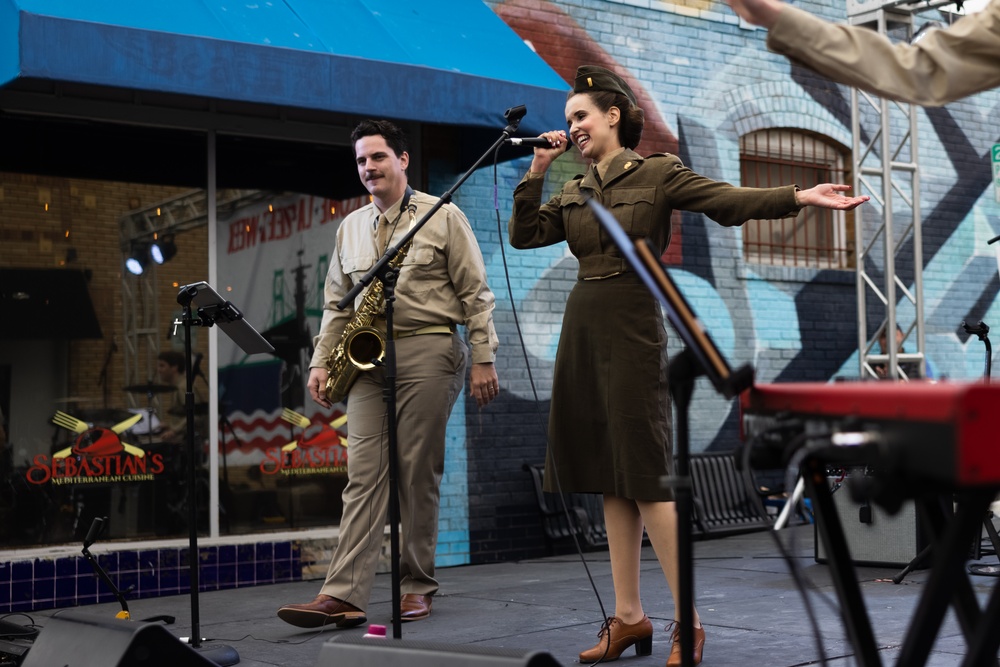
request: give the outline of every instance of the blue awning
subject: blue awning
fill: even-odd
[[[522,103],[528,108],[521,135],[562,126],[567,84],[481,0],[249,0],[89,0],[0,0],[0,89],[18,81],[54,81],[407,120],[503,129],[503,110]]]

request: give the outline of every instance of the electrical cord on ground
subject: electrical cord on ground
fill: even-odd
[[[821,631],[809,593],[811,589],[838,617],[841,611],[836,603],[820,592],[812,588],[811,583],[807,581],[798,563],[793,556],[796,549],[796,533],[792,532],[787,546],[783,543],[778,530],[768,530],[782,558],[786,562],[796,588],[801,597],[815,642],[820,664],[827,665],[827,657],[823,645]],[[795,450],[786,466],[785,489],[794,488],[800,474],[801,465],[806,458],[814,453],[816,449],[829,445],[828,438],[823,437],[820,442],[812,443],[808,441],[817,439],[800,432],[785,447],[785,451]],[[742,472],[744,484],[748,493],[756,494],[757,490],[752,476],[751,461],[751,453],[755,446],[767,433],[766,431],[753,436],[745,445],[742,452]],[[791,495],[787,502],[793,502]]]
[[[505,242],[499,208],[498,191],[498,156],[500,147],[498,146],[494,153],[493,173],[494,181],[494,207],[496,215],[498,238],[507,290],[513,319],[536,409],[534,413],[547,442],[547,424],[538,408],[541,403],[535,383],[515,303],[505,251]],[[610,649],[611,633],[609,620],[602,600],[575,531],[571,528],[576,525],[569,512],[558,474],[558,466],[551,448],[548,452],[553,462],[552,471],[560,506],[566,519],[575,548],[584,568],[602,614],[602,632],[600,636],[606,637],[607,643],[604,654],[597,661],[588,664],[594,665],[602,662]]]
[[[4,622],[0,626],[0,637],[9,638],[15,637],[26,639],[32,639],[38,635],[41,627],[35,623],[34,618],[27,614],[22,612],[13,612],[0,616],[0,622]],[[28,625],[23,625],[6,621],[12,617],[22,617],[28,620]]]

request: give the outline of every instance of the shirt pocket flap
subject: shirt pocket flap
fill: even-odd
[[[656,188],[652,187],[635,187],[631,188],[617,187],[604,192],[607,205],[612,214],[619,222],[625,232],[631,236],[638,237],[649,235],[653,221]]]
[[[610,207],[622,205],[653,204],[655,200],[655,188],[651,187],[638,187],[634,188],[611,188],[605,194],[606,201]]]
[[[401,265],[406,266],[414,265],[421,266],[425,266],[431,264],[434,259],[434,249],[431,247],[423,246],[415,248],[411,247]]]
[[[582,194],[578,193],[562,193],[560,200],[560,206],[564,207],[577,205],[580,206],[585,206],[588,198]]]
[[[376,259],[372,253],[361,253],[353,255],[340,257],[344,273],[350,275],[360,272],[368,271],[374,264]]]

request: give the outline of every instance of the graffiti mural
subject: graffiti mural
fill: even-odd
[[[672,151],[699,174],[740,184],[739,141],[741,135],[762,128],[797,128],[823,135],[845,146],[851,146],[849,90],[766,51],[763,32],[742,25],[723,2],[654,2],[644,8],[628,2],[508,0],[490,3],[496,13],[568,82],[579,64],[592,63],[615,69],[631,83],[648,118],[641,152]],[[664,258],[702,319],[734,363],[753,363],[759,381],[821,381],[858,376],[855,272],[761,266],[744,261],[742,229],[724,229],[702,215],[683,214],[676,220],[673,244]],[[963,321],[999,324],[997,261],[986,241],[1000,232],[1000,209],[992,193],[989,149],[1000,137],[996,122],[1000,95],[992,91],[944,108],[918,110],[924,273],[926,352],[942,376],[956,380],[975,379],[983,374],[983,343],[961,330]],[[575,265],[562,246],[535,253],[518,266],[513,302],[519,313],[529,357],[544,388],[558,337],[559,301],[552,293],[567,293]],[[717,397],[706,383],[696,391],[692,430],[694,450],[725,449],[738,445],[734,405]],[[912,290],[912,247],[904,245],[897,258],[897,275]],[[835,21],[845,19],[842,6],[807,2],[803,8]],[[528,165],[523,161],[510,163],[501,192],[510,192]],[[904,301],[897,306],[898,320],[908,324],[916,316],[913,307]],[[869,119],[861,128],[862,141],[869,141],[879,128]],[[869,305],[867,319],[873,330],[885,313]],[[508,348],[517,346],[515,330],[500,333]],[[501,259],[493,255],[493,276],[502,275]],[[501,200],[500,217],[506,221],[511,205]],[[518,397],[534,401],[524,386]],[[879,266],[866,267],[878,281]],[[567,175],[583,167],[565,165]],[[562,181],[552,172],[549,186]],[[868,218],[881,215],[874,204]]]

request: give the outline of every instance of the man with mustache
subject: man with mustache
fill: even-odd
[[[438,584],[434,577],[440,484],[444,465],[446,423],[453,406],[462,391],[471,348],[470,390],[480,408],[498,396],[498,382],[494,364],[498,341],[492,318],[495,299],[488,286],[483,258],[468,220],[458,207],[448,202],[417,232],[403,262],[397,283],[393,317],[397,355],[398,484],[402,532],[400,562],[400,621],[427,619]],[[280,619],[299,627],[352,627],[364,622],[382,542],[388,506],[388,440],[383,367],[360,373],[348,393],[348,483],[344,491],[339,540],[319,595],[311,603],[284,605],[277,612]],[[392,245],[397,245],[412,225],[436,204],[439,199],[408,187],[407,170],[409,159],[405,134],[389,121],[360,122],[351,135],[359,177],[372,197],[371,204],[349,214],[340,225],[326,281],[324,313],[312,360],[308,388],[313,400],[325,407],[331,406],[325,395],[326,363],[368,290],[360,293],[353,306],[340,311],[336,306]],[[469,345],[455,331],[459,323],[467,328]],[[385,332],[385,319],[380,316],[372,325]]]

